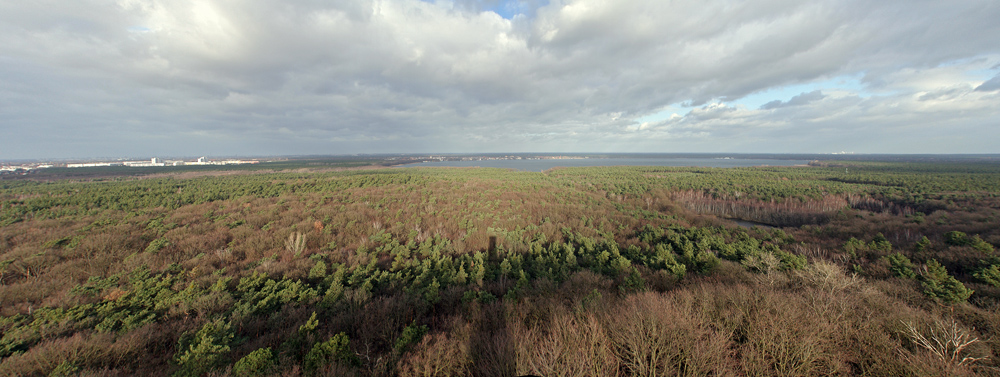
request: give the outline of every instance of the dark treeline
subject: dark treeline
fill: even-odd
[[[1000,329],[1000,168],[994,165],[828,162],[795,168],[732,168],[611,167],[556,169],[543,174],[490,169],[384,169],[359,171],[264,173],[213,177],[125,179],[96,182],[2,181],[0,191],[0,375],[279,375],[440,376],[535,374],[545,376],[594,375],[997,375]],[[723,218],[734,218],[781,226],[773,229],[742,228]]]

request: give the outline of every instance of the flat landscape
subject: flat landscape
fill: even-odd
[[[14,1],[0,1],[0,377],[87,376],[621,377],[1000,376],[1000,10],[999,1],[761,0],[70,0]]]
[[[90,168],[68,178],[51,169],[44,177],[0,180],[0,375],[174,376],[327,375],[384,376],[603,376],[1000,375],[1000,163],[977,160],[938,162],[865,161],[855,159],[812,161],[807,166],[725,168],[646,166],[556,168],[538,172],[483,168],[360,168],[329,162],[238,171],[144,170],[155,174],[123,174],[115,168]]]

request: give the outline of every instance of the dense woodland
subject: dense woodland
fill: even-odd
[[[1000,164],[825,161],[807,167],[763,168],[596,167],[555,169],[542,173],[487,169],[374,169],[341,171],[247,172],[231,175],[129,177],[99,180],[0,180],[0,375],[351,376],[660,376],[783,376],[828,375],[915,376],[1000,375],[1000,182]],[[733,219],[759,223],[746,229]]]

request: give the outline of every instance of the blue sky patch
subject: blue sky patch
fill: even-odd
[[[771,88],[751,94],[730,102],[733,105],[742,105],[749,109],[759,109],[765,104],[774,101],[780,101],[785,102],[798,95],[811,92],[818,90],[822,91],[841,90],[855,93],[862,97],[869,97],[872,95],[860,81],[861,75],[854,76],[839,76],[831,79],[801,84],[789,85]]]

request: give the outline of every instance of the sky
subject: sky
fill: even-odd
[[[410,0],[34,0],[0,2],[0,159],[183,156],[240,156],[380,153],[622,152],[801,153],[1000,153],[1000,2],[993,0],[744,0],[479,0],[430,1]]]

